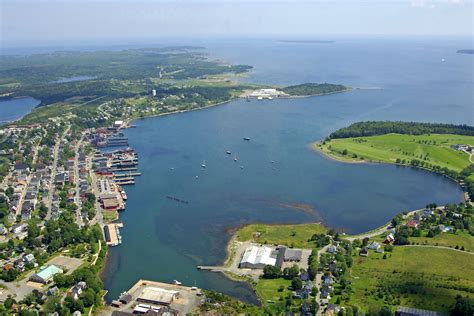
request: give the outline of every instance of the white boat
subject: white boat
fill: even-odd
[[[123,190],[122,189],[121,194],[123,200],[127,200],[128,197],[127,196],[125,191]]]
[[[257,100],[262,101],[263,99],[263,97],[259,96],[257,99]]]
[[[201,166],[202,168],[206,168],[206,163],[204,160]]]
[[[181,282],[177,280],[173,280],[173,284],[178,285],[182,285],[182,283]]]
[[[227,150],[226,152],[229,156],[231,153],[231,151]]]
[[[236,154],[234,157],[234,162],[238,162],[236,161],[238,160]]]

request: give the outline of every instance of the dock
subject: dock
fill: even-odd
[[[135,167],[119,168],[111,168],[110,170],[113,172],[130,171],[134,171],[138,170],[138,168],[136,165]]]
[[[123,227],[123,223],[117,223],[115,224],[106,224],[103,229],[104,231],[104,235],[107,245],[112,246],[116,246],[120,244],[121,244],[121,238],[119,230],[119,228]]]

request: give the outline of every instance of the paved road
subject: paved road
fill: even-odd
[[[51,212],[52,204],[55,188],[55,177],[57,173],[57,167],[59,152],[59,148],[61,141],[69,131],[70,127],[68,126],[61,136],[56,139],[54,148],[53,153],[53,162],[51,176],[51,181],[49,187],[48,199],[47,204],[48,212],[45,220],[49,220],[51,217]]]
[[[74,166],[73,171],[74,171],[75,189],[75,201],[78,208],[77,207],[76,214],[76,222],[80,227],[84,226],[84,222],[81,214],[82,204],[80,196],[79,185],[80,180],[79,177],[79,156],[80,150],[82,146],[83,140],[83,135],[81,135],[81,137],[77,144],[76,143],[75,152]]]
[[[99,190],[97,186],[97,179],[96,175],[92,169],[92,167],[91,169],[92,163],[91,159],[87,159],[89,174],[91,178],[91,184],[92,192],[96,197],[95,205],[96,209],[96,214],[92,220],[90,222],[91,226],[97,223],[102,227],[104,226],[102,208],[100,204],[97,199],[98,199],[99,195]]]
[[[318,292],[315,299],[318,304],[320,304],[320,297],[322,281],[322,278],[324,274],[324,271],[321,271],[316,274],[315,280],[318,291]],[[332,242],[322,248],[317,252],[317,255],[318,265],[320,261],[321,254],[326,253]],[[322,315],[323,314],[323,310],[320,306],[316,314],[318,316]]]
[[[21,193],[16,214],[17,215],[21,214],[22,207],[26,193],[32,177],[33,172],[30,170],[28,175],[27,177],[26,184]],[[37,144],[34,148],[34,153],[32,161],[32,165],[35,165],[37,159],[39,147]]]
[[[356,239],[361,239],[374,237],[379,235],[382,234],[393,227],[389,224],[375,230],[365,233],[357,235],[353,235],[343,236],[341,238],[349,241],[353,241]],[[406,216],[411,216],[418,212],[420,212],[426,209],[427,208],[422,208],[424,209],[420,209],[409,212]],[[441,206],[436,209],[444,209],[444,206]]]

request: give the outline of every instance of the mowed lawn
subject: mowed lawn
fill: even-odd
[[[450,233],[448,232],[439,234],[433,237],[410,237],[409,240],[412,243],[416,243],[422,245],[424,244],[429,245],[444,246],[454,248],[457,246],[459,247],[464,247],[464,251],[474,252],[474,237],[467,232],[459,232],[454,233]]]
[[[286,304],[286,299],[288,296],[292,296],[292,291],[288,290],[291,283],[291,281],[280,278],[278,279],[262,279],[257,283],[256,288],[256,292],[266,310],[273,315],[280,315],[284,309]],[[292,302],[296,305],[301,301],[296,299]],[[284,291],[278,291],[282,287]]]
[[[286,297],[292,292],[288,289],[292,281],[281,278],[278,279],[262,279],[257,283],[256,288],[256,292],[259,298],[261,298],[262,302],[267,304],[269,300],[270,301],[277,302],[280,297]],[[281,292],[279,292],[280,287],[283,287],[284,290]]]
[[[474,136],[468,136],[448,134],[413,135],[391,134],[378,136],[362,137],[339,139],[334,139],[326,143],[324,149],[328,150],[327,146],[331,146],[330,151],[340,155],[345,149],[349,152],[344,157],[351,160],[354,153],[358,156],[354,160],[360,160],[360,156],[365,160],[395,163],[397,158],[408,161],[415,159],[443,167],[459,172],[469,165],[469,158],[468,154],[450,148],[451,145],[460,144],[470,144],[474,146]]]
[[[358,257],[353,261],[352,276],[352,282],[353,294],[349,303],[367,309],[371,306],[380,306],[385,305],[393,307],[399,305],[408,306],[432,310],[449,311],[455,301],[456,295],[468,296],[474,298],[474,270],[474,255],[447,249],[410,246],[399,246],[394,248],[392,253],[386,253],[390,257],[383,260],[383,255],[370,252],[369,257]]]
[[[326,233],[327,229],[320,224],[316,223],[308,224],[287,225],[283,224],[282,225],[264,224],[253,224],[242,227],[236,232],[237,240],[242,241],[253,241],[261,243],[265,243],[279,245],[285,245],[289,247],[296,247],[309,248],[314,247],[314,242],[307,242],[314,234]]]

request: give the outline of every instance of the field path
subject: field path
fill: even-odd
[[[398,245],[395,247],[418,247],[433,248],[437,248],[446,249],[454,251],[456,251],[464,253],[471,255],[474,255],[474,253],[469,252],[458,249],[453,248],[445,246],[424,245],[423,245]]]

